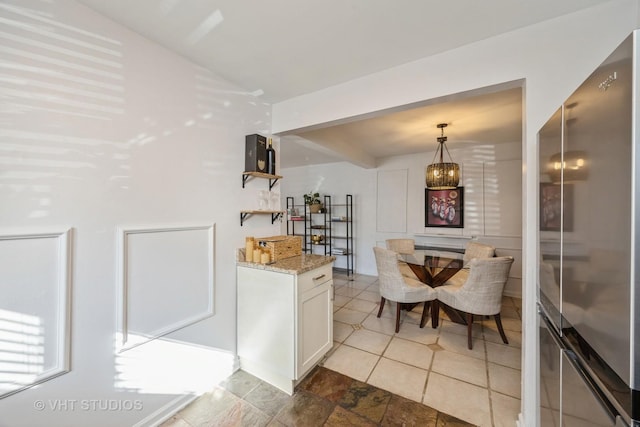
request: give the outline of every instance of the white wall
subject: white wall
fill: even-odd
[[[525,261],[523,269],[523,372],[521,425],[538,426],[537,406],[538,398],[536,285],[537,279],[537,131],[567,97],[608,55],[632,31],[638,27],[638,0],[621,0],[606,3],[589,9],[488,39],[388,70],[275,104],[273,110],[273,129],[275,133],[289,131],[339,120],[501,83],[526,79],[525,106],[525,125],[523,155],[523,252]]]
[[[300,203],[303,194],[317,188],[322,195],[328,194],[340,203],[345,194],[352,194],[354,198],[355,269],[357,273],[373,275],[377,274],[372,248],[377,245],[383,245],[387,238],[414,238],[417,244],[462,248],[469,239],[476,239],[497,246],[499,255],[514,255],[516,262],[512,269],[511,278],[505,291],[508,295],[521,296],[521,178],[520,174],[521,144],[517,142],[509,144],[484,145],[466,149],[450,150],[453,159],[461,164],[461,185],[465,187],[465,228],[445,228],[425,227],[424,184],[426,166],[433,158],[433,152],[388,157],[380,160],[378,169],[366,169],[347,163],[338,163],[283,169],[282,196],[294,196]],[[406,231],[391,232],[379,231],[378,204],[390,199],[384,195],[380,196],[377,186],[379,171],[407,171],[407,189],[399,189],[398,193],[407,194],[401,205],[392,208],[406,213]],[[505,164],[511,165],[508,174],[495,173]],[[510,219],[500,227],[500,216]],[[340,266],[341,258],[337,257],[336,266]],[[511,167],[515,161],[518,168]]]
[[[51,2],[25,0],[0,4],[3,29],[1,76],[2,105],[0,136],[0,236],[72,228],[70,356],[70,372],[0,400],[0,426],[99,426],[132,425],[146,418],[150,422],[186,402],[184,395],[210,389],[217,375],[226,375],[233,367],[236,342],[235,323],[235,248],[244,246],[244,235],[278,235],[280,224],[272,225],[267,217],[252,217],[241,229],[238,210],[257,208],[257,191],[267,188],[266,181],[252,179],[242,191],[240,174],[244,169],[244,135],[256,132],[267,135],[270,131],[270,107],[242,90],[70,0]],[[115,351],[119,306],[117,295],[117,227],[160,227],[216,223],[214,315],[159,339],[119,354]],[[0,273],[0,308],[7,310],[7,292],[38,307],[59,304],[50,294],[10,288],[14,283]],[[191,315],[190,298],[177,298],[166,309],[168,320]],[[7,354],[1,350],[9,344],[0,334],[0,365]],[[39,263],[30,268],[34,278],[40,278]],[[152,283],[144,283],[147,294],[155,289]],[[44,411],[36,408],[38,399],[45,403]],[[138,300],[137,308],[151,309]]]

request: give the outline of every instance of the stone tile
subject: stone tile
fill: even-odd
[[[364,290],[351,287],[351,286],[346,285],[344,286],[336,287],[335,290],[335,294],[337,295],[341,295],[347,297],[354,297],[363,292],[363,291]]]
[[[272,418],[245,401],[241,400],[228,411],[217,416],[211,425],[220,426],[241,426],[266,427],[271,419]]]
[[[434,359],[432,367],[432,372],[436,372],[456,379],[474,384],[483,387],[487,387],[487,377],[486,362],[476,358],[448,351],[441,351],[435,353]]]
[[[272,418],[267,427],[286,427],[286,425],[279,421],[275,418]]]
[[[242,398],[261,383],[261,380],[254,376],[242,370],[238,370],[220,384],[221,387],[231,392],[237,396]]]
[[[338,402],[349,388],[354,380],[349,377],[323,367],[318,367],[300,384],[299,388],[334,402]]]
[[[354,381],[341,400],[340,399],[339,405],[362,416],[375,423],[379,423],[383,416],[387,408],[388,403],[391,397],[391,393],[360,381]]]
[[[316,426],[320,427],[325,423],[335,408],[335,404],[327,400],[302,390],[300,390],[284,403],[283,407],[276,416],[276,419],[288,427],[299,426],[312,427]]]
[[[505,344],[498,344],[487,342],[486,344],[488,361],[515,369],[521,369],[521,349],[504,345]]]
[[[371,312],[379,306],[374,302],[369,301],[357,298],[354,298],[344,306],[346,308],[367,313],[367,314]]]
[[[428,370],[430,367],[433,355],[433,351],[426,346],[426,345],[394,337],[384,353],[384,357],[391,359],[413,366],[423,369]]]
[[[350,297],[336,294],[334,298],[333,304],[334,308],[340,308],[351,301],[353,299]]]
[[[427,371],[382,357],[369,377],[367,382],[375,386],[407,398],[418,402],[421,400],[427,376]]]
[[[358,279],[354,279],[353,281],[349,281],[346,286],[350,286],[356,289],[360,289],[362,290],[367,289],[370,285],[371,287],[371,282],[366,280]]]
[[[484,360],[486,359],[485,350],[485,341],[479,337],[473,339],[473,350],[468,350],[468,342],[466,334],[464,335],[460,335],[453,333],[444,333],[442,330],[438,339],[438,344],[446,350]]]
[[[522,332],[522,322],[520,319],[504,318],[502,319],[503,329],[516,332]]]
[[[438,414],[437,427],[475,427],[473,424],[469,423],[447,414],[440,412]]]
[[[365,329],[361,329],[353,332],[344,342],[344,344],[372,353],[380,355],[384,352],[391,339],[391,336]]]
[[[284,404],[292,398],[282,391],[271,385],[265,382],[260,382],[262,383],[245,396],[245,400],[272,417],[279,411],[283,404]]]
[[[447,414],[478,426],[491,426],[489,393],[487,389],[458,380],[444,376],[434,372],[430,372],[425,393],[423,403],[443,413]]]
[[[378,291],[376,289],[375,291],[369,290],[371,288],[366,288],[368,289],[364,291],[357,296],[358,299],[364,300],[376,303],[380,303],[380,295]]]
[[[502,301],[502,305],[501,303],[502,308],[516,307],[514,302],[514,298],[508,296],[504,296],[503,294]]]
[[[431,323],[432,322],[428,321],[424,328],[414,327],[409,327],[403,328],[401,327],[399,332],[395,334],[397,337],[427,345],[436,343],[439,335],[439,329],[435,329],[431,328]]]
[[[518,419],[518,416],[520,412],[521,403],[519,399],[497,393],[491,393],[491,397],[494,422],[494,427],[513,427]],[[541,424],[542,425],[548,425],[546,424]]]
[[[191,425],[184,420],[178,415],[175,415],[160,425],[160,427],[191,427]]]
[[[344,323],[340,322],[334,320],[333,325],[334,325],[333,334],[333,339],[338,342],[342,342],[350,335],[354,332],[353,327],[349,324]]]
[[[323,364],[325,368],[339,372],[350,377],[364,382],[369,376],[380,357],[376,355],[351,347],[344,345],[340,345],[335,351]]]
[[[329,417],[323,427],[342,427],[346,426],[361,427],[375,427],[379,425],[361,416],[347,410],[337,405],[334,410]]]
[[[520,320],[520,313],[516,307],[514,306],[510,306],[512,307],[502,307],[500,313],[502,319],[509,318],[516,319]]]
[[[334,313],[334,320],[349,324],[359,324],[363,322],[369,314],[349,309],[343,307]]]
[[[238,397],[226,390],[221,388],[217,388],[212,391],[204,394],[197,399],[180,412],[180,417],[192,427],[202,427],[211,425],[218,414],[227,412],[241,400]]]
[[[354,281],[356,281],[363,282],[368,284],[372,284],[377,282],[378,278],[377,276],[369,275],[365,275],[359,274],[354,277]]]
[[[490,389],[519,399],[521,395],[521,371],[492,363],[489,363],[488,369],[489,377]]]
[[[422,314],[422,310],[419,310],[415,309],[410,311],[404,311],[403,309],[403,315],[401,318],[401,326],[403,322],[404,323],[415,325],[419,325],[421,321]]]
[[[452,334],[461,335],[467,338],[467,326],[463,324],[459,324],[452,321],[445,317],[443,320],[441,317],[439,327],[441,334]],[[472,337],[477,339],[478,338],[482,338],[482,324],[477,318],[473,323]]]
[[[487,342],[491,342],[502,345],[507,345],[511,347],[518,348],[522,348],[522,333],[517,331],[505,330],[505,334],[509,343],[510,344],[504,344],[495,324],[494,320],[483,320],[483,333],[484,337]]]
[[[390,335],[395,335],[395,322],[392,320],[384,317],[378,318],[376,316],[377,313],[372,313],[361,323],[366,329],[371,330],[385,334]]]
[[[400,426],[432,427],[436,425],[438,415],[438,411],[422,404],[397,395],[392,395],[386,412],[380,425],[385,427]]]

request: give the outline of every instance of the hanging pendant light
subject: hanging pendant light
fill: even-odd
[[[439,145],[431,164],[427,166],[426,177],[426,188],[436,190],[453,189],[458,186],[460,174],[459,171],[459,166],[457,163],[453,163],[448,149],[445,144],[447,138],[444,134],[444,129],[448,125],[445,123],[441,123],[436,126],[441,129],[441,136],[437,138]],[[443,155],[445,149],[446,149],[450,162],[444,162]],[[440,152],[439,163],[434,163],[437,156]]]

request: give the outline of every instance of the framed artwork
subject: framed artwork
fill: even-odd
[[[425,227],[440,227],[463,228],[464,200],[464,187],[459,187],[452,190],[439,190],[425,189]]]
[[[564,188],[564,231],[573,231],[573,186],[569,184],[565,184],[561,186],[557,184],[547,183],[540,183],[540,231],[561,231],[562,195],[562,188]]]

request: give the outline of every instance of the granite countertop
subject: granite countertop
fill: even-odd
[[[238,249],[236,260],[237,265],[240,266],[270,271],[296,275],[315,269],[336,260],[336,256],[327,256],[312,254],[304,254],[280,260],[270,264],[263,264],[243,261],[245,260],[245,249]]]

